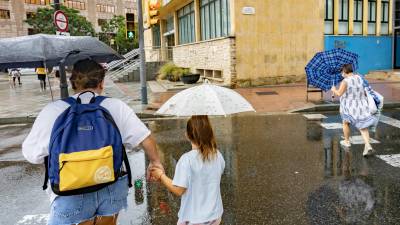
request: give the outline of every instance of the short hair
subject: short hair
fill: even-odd
[[[352,64],[345,64],[344,66],[343,64],[342,71],[343,72],[346,74],[353,73],[354,71],[353,72],[353,68]]]
[[[70,76],[70,81],[73,89],[76,90],[82,90],[90,88],[97,88],[100,83],[104,80],[105,74],[105,70],[100,64],[93,60],[89,59],[85,59],[79,61],[74,64],[71,77]]]

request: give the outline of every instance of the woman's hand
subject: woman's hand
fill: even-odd
[[[151,171],[151,175],[155,180],[159,181],[161,177],[164,173],[165,172],[161,169],[157,167],[153,167],[149,170]]]

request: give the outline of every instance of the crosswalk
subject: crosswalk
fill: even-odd
[[[321,127],[327,130],[341,130],[342,128],[342,123],[336,122],[327,122],[326,119],[329,118],[325,115],[321,114],[303,114],[304,117],[309,121],[320,121],[319,124]],[[381,159],[388,164],[394,167],[400,167],[400,154],[393,154],[389,155],[375,155],[380,159]],[[400,120],[395,119],[388,116],[382,115],[380,117],[380,121],[378,122],[382,123],[398,128],[400,128]],[[364,142],[361,136],[362,135],[354,135],[356,136],[351,136],[350,140],[353,145],[360,145],[364,144]],[[371,137],[370,142],[373,144],[378,144],[381,142],[378,140],[376,140],[372,138]],[[343,136],[340,138],[344,139]]]

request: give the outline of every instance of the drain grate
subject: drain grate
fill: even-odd
[[[263,92],[256,92],[257,95],[278,95],[278,93],[274,91],[267,91]]]

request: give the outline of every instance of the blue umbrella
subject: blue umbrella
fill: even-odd
[[[348,64],[353,64],[353,70],[356,70],[358,67],[358,60],[359,56],[357,54],[347,51],[343,49],[338,48],[322,52],[318,52],[311,60],[307,65],[305,69],[307,76],[308,83],[312,85],[325,91],[330,90],[331,86],[337,84],[343,80],[343,77],[341,76],[341,72],[343,65]]]

